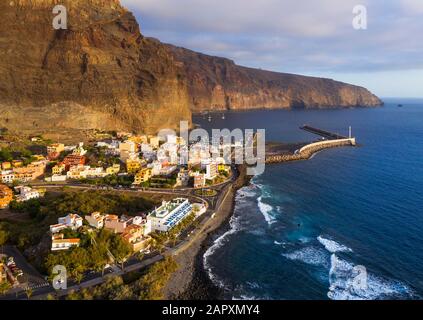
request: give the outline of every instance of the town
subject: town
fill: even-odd
[[[72,284],[79,283],[96,272],[124,272],[125,264],[140,267],[147,264],[142,262],[148,258],[153,261],[167,249],[182,245],[194,231],[196,225],[213,218],[213,211],[218,205],[234,178],[237,170],[222,157],[212,158],[210,150],[212,146],[199,142],[189,142],[176,135],[168,135],[164,138],[152,135],[136,135],[122,132],[100,133],[101,138],[74,145],[70,145],[45,139],[41,136],[29,137],[20,142],[18,147],[3,137],[0,142],[0,245],[4,245],[0,257],[0,294],[33,295],[34,290],[41,294],[51,289],[51,271],[55,265],[67,265]],[[88,192],[90,200],[95,198],[99,203],[113,194],[124,194],[125,200],[117,199],[122,203],[119,208],[125,207],[125,201],[137,197],[138,207],[145,208],[149,195],[155,198],[148,210],[127,210],[121,213],[100,211],[93,205],[91,213],[83,204],[78,208],[62,208],[60,217],[57,207],[49,208],[57,197],[83,197]],[[13,239],[8,234],[14,225],[9,222],[15,219],[21,224],[22,212],[29,213],[33,221],[43,226],[36,237],[40,241]],[[73,268],[68,260],[73,252],[91,252],[95,247],[100,248],[105,242],[113,248],[106,248],[99,268],[87,264]],[[34,269],[21,252],[45,243],[48,237],[49,252],[42,263],[36,264],[39,281],[31,282],[31,272],[27,275],[24,269]],[[45,215],[40,217],[47,207],[55,213]],[[188,154],[188,161],[181,161],[181,153]]]

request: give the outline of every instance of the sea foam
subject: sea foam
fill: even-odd
[[[352,249],[348,248],[348,247],[338,243],[336,241],[325,238],[322,236],[318,236],[317,239],[330,253],[345,252],[352,252]]]
[[[257,200],[258,207],[260,211],[263,215],[267,223],[270,225],[276,222],[276,220],[271,214],[272,210],[273,212],[273,208],[272,206],[268,204],[263,202],[263,198],[261,195]]]
[[[239,217],[233,215],[230,220],[230,229],[215,240],[212,246],[204,253],[203,258],[203,262],[204,268],[208,274],[212,282],[219,287],[224,288],[225,286],[224,281],[218,278],[218,276],[213,273],[212,267],[208,259],[220,248],[226,243],[228,237],[233,234],[241,230],[241,226],[239,222]]]
[[[281,254],[286,258],[290,260],[297,261],[307,264],[316,266],[320,266],[329,267],[329,262],[326,253],[322,250],[309,246],[311,247],[306,247],[292,252]]]
[[[225,284],[223,280],[219,279],[217,275],[213,273],[212,267],[209,258],[219,249],[225,245],[231,235],[236,233],[243,229],[241,222],[241,217],[237,213],[243,206],[248,205],[248,201],[256,196],[255,185],[242,188],[237,191],[236,200],[236,204],[234,210],[234,214],[230,219],[229,223],[230,227],[229,230],[216,239],[213,244],[203,255],[203,262],[204,268],[212,282],[219,287],[224,288]]]
[[[329,281],[330,285],[328,293],[328,297],[333,300],[366,300],[389,299],[400,299],[409,298],[413,295],[412,290],[405,285],[397,281],[389,280],[382,278],[366,272],[364,266],[357,266],[352,263],[339,258],[336,254],[332,254],[331,259],[331,265],[329,273]]]

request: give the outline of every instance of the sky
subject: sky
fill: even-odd
[[[366,87],[381,97],[423,97],[423,0],[212,0],[121,0],[122,4],[135,14],[144,35],[157,38],[164,42],[170,43],[204,53],[229,58],[241,65],[276,71],[330,78]],[[357,15],[352,9],[358,5],[364,6],[367,12],[367,29],[356,30],[353,26],[353,20]]]

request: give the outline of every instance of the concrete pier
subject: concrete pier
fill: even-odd
[[[314,133],[323,137],[328,140],[319,141],[306,145],[298,150],[293,154],[279,154],[266,155],[266,162],[267,164],[288,162],[304,160],[310,159],[314,154],[325,149],[341,147],[350,146],[356,146],[356,138],[352,137],[348,138],[337,134],[326,131],[308,126],[304,126],[301,129]]]

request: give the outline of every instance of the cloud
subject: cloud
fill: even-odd
[[[293,35],[304,36],[325,36],[337,33],[340,25],[350,24],[351,11],[357,0],[345,0],[341,1],[323,0],[316,1],[302,0],[291,1],[271,0],[250,1],[240,0],[217,0],[213,1],[197,0],[123,0],[122,2],[132,9],[139,10],[140,14],[144,14],[155,21],[155,26],[171,25],[178,30],[185,30],[192,27],[199,32],[221,32],[238,34],[248,32],[255,34],[260,33],[266,33],[277,34],[281,32],[288,32]]]
[[[240,64],[280,71],[304,73],[333,72],[372,72],[392,70],[411,70],[423,67],[423,43],[420,38],[423,31],[423,20],[419,14],[423,13],[423,0],[344,0],[340,1],[328,0],[213,0],[121,0],[123,4],[136,13],[144,35],[156,37],[163,41],[186,47],[209,54],[223,56],[233,59]],[[366,5],[368,12],[368,30],[359,31],[352,29],[353,7],[358,4]]]
[[[409,14],[414,15],[418,15],[423,14],[423,1],[421,0],[400,0],[402,6],[404,11]]]

